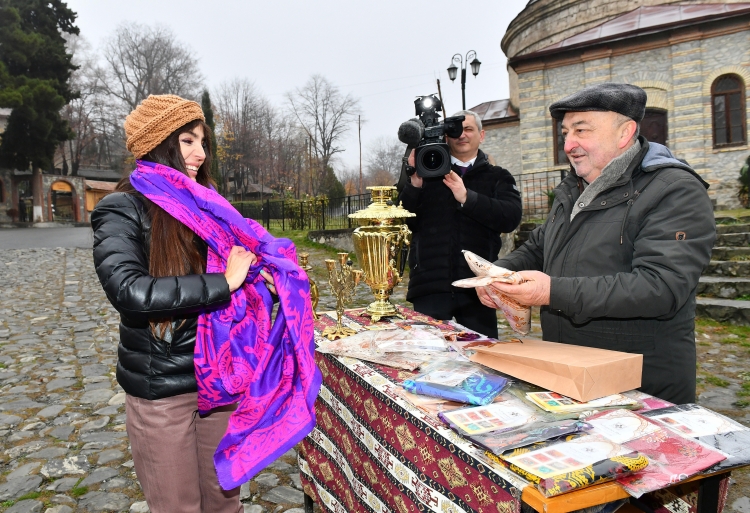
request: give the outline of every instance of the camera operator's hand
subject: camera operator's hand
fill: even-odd
[[[462,205],[466,202],[467,196],[467,191],[464,185],[462,178],[458,174],[452,171],[447,175],[446,175],[443,181],[451,190],[453,194],[455,199]]]
[[[410,181],[411,185],[417,188],[421,188],[423,184],[423,179],[417,173],[411,174]],[[415,150],[412,150],[408,158],[408,165],[414,167],[415,165]]]

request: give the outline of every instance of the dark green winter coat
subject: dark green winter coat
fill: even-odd
[[[678,404],[695,401],[696,361],[694,325],[696,289],[700,275],[709,262],[716,233],[712,204],[706,191],[708,186],[689,166],[675,158],[667,148],[640,138],[642,148],[619,180],[593,200],[570,221],[571,210],[580,194],[578,177],[571,172],[555,190],[555,199],[546,222],[534,231],[522,247],[495,263],[500,266],[515,270],[540,270],[551,276],[550,305],[541,308],[541,323],[544,340],[644,354],[642,391]]]

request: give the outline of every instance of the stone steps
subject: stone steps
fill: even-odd
[[[711,259],[715,261],[739,260],[743,259],[750,260],[750,246],[746,247],[729,247],[713,246]]]
[[[702,275],[706,276],[737,277],[750,277],[750,260],[746,261],[720,261],[712,260]]]
[[[698,296],[704,296],[725,299],[735,299],[741,296],[750,296],[750,278],[744,278],[732,277],[732,278],[716,276],[701,276],[697,290]]]
[[[718,234],[715,246],[724,247],[746,247],[750,246],[750,232],[741,232],[737,233],[728,233]]]
[[[717,234],[722,234],[745,233],[750,232],[750,224],[746,224],[718,224],[716,227]]]
[[[750,301],[745,301],[726,299],[707,298],[697,297],[696,314],[697,317],[709,318],[720,322],[724,322],[737,325],[750,325]]]

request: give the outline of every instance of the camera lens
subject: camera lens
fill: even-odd
[[[438,170],[443,164],[445,160],[443,155],[440,151],[431,150],[426,152],[422,156],[421,163],[426,170],[433,171]]]

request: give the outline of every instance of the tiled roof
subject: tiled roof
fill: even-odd
[[[629,36],[660,31],[675,26],[745,13],[750,11],[750,3],[741,3],[731,4],[715,3],[709,4],[643,6],[579,34],[570,37],[532,53],[522,56],[527,57],[553,51],[588,45],[609,40],[620,39]]]
[[[490,124],[494,122],[499,122],[505,120],[510,120],[518,117],[518,113],[511,106],[509,99],[504,99],[502,100],[496,100],[482,103],[469,109],[478,115],[483,124]]]
[[[85,179],[85,186],[88,191],[93,189],[98,190],[110,191],[114,191],[117,183],[113,182],[108,182],[95,180],[91,180]]]

